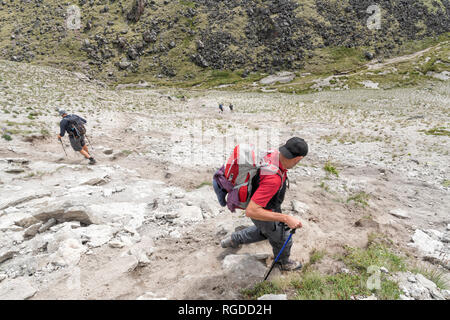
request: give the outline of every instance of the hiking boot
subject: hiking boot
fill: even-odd
[[[221,243],[220,242],[222,248],[238,248],[239,244],[237,244],[230,238],[232,237],[228,237],[228,238],[222,240]]]
[[[90,158],[89,159],[89,164],[92,165],[96,164],[96,160],[92,157]]]
[[[278,263],[279,267],[281,271],[297,271],[301,269],[302,268],[302,264],[299,262],[292,260],[289,259],[288,261],[283,263],[281,262]]]

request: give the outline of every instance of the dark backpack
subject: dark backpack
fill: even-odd
[[[84,123],[78,116],[74,115],[71,115],[66,118],[68,120],[69,124],[69,132],[76,137],[80,137],[86,134],[86,129],[84,125]]]

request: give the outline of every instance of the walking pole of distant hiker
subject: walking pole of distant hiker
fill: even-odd
[[[57,139],[60,141],[63,149],[66,156],[67,158],[68,156],[63,143],[61,138]]]

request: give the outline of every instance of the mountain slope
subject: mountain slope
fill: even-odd
[[[309,64],[311,60],[321,60],[325,51],[340,47],[358,63],[365,60],[399,53],[399,48],[410,40],[416,40],[439,35],[450,31],[450,2],[446,0],[438,1],[422,0],[392,1],[382,0],[378,1],[380,29],[369,27],[371,22],[376,21],[377,11],[368,10],[373,3],[367,0],[347,0],[335,1],[313,0],[302,1],[284,0],[226,0],[222,1],[200,0],[183,1],[141,0],[124,1],[106,0],[79,0],[76,4],[80,10],[80,30],[67,29],[67,21],[72,22],[73,13],[67,12],[70,4],[60,1],[32,1],[2,0],[0,4],[0,58],[51,65],[84,72],[99,79],[126,82],[137,77],[149,80],[167,79],[171,81],[194,81],[207,71],[223,77],[216,70],[234,71],[245,77],[251,72],[273,72],[284,69],[300,70]]]

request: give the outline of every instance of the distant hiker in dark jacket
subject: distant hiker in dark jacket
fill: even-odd
[[[230,111],[233,111],[233,107],[234,108],[232,104],[230,103],[229,107]]]
[[[223,113],[224,109],[223,110],[223,105],[221,104],[219,104],[219,112],[222,113]]]
[[[95,164],[96,160],[89,154],[88,149],[85,142],[85,138],[84,134],[78,132],[78,130],[74,127],[74,123],[78,122],[84,124],[88,123],[86,120],[74,114],[68,115],[66,111],[62,109],[58,111],[60,115],[63,119],[60,122],[60,133],[58,134],[58,138],[60,141],[67,131],[69,137],[70,143],[72,147],[75,151],[79,152],[87,159],[89,159],[89,164]]]

